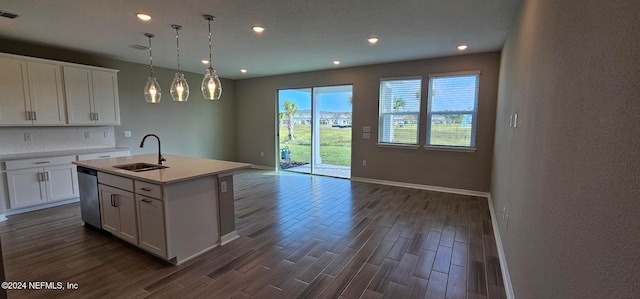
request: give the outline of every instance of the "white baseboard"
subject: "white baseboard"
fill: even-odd
[[[232,232],[225,235],[220,238],[220,245],[223,246],[240,237],[235,230]]]
[[[365,178],[356,177],[352,177],[351,180],[354,181],[392,186],[410,188],[424,190],[465,195],[483,197],[488,197],[489,193],[485,192],[470,190],[451,188],[435,186],[418,184],[406,183],[402,182],[382,180]]]
[[[266,170],[274,171],[277,169],[274,167],[265,166],[259,165],[255,165],[254,163],[251,168],[255,169]]]
[[[7,220],[7,219],[4,213],[2,214],[0,214],[0,222],[3,222]]]
[[[488,198],[489,209],[491,216],[493,229],[500,262],[501,270],[502,268],[503,281],[507,298],[514,299],[515,297],[512,285],[503,246],[502,243],[498,226],[496,215],[492,201],[491,195],[489,193]]]
[[[63,205],[79,202],[79,198],[73,198],[75,199],[64,200],[46,204],[28,207],[23,208],[19,208],[8,210],[5,211],[4,215],[8,216],[18,214],[34,211],[53,207]]]

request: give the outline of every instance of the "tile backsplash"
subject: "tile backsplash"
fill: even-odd
[[[115,147],[115,143],[114,130],[113,126],[104,126],[100,127],[7,127],[9,128],[0,127],[0,155],[55,151],[82,149],[101,148]]]

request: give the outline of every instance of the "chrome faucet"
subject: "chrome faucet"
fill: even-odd
[[[142,148],[144,147],[144,143],[147,137],[151,136],[155,137],[158,141],[158,164],[160,165],[165,164],[163,163],[167,160],[162,156],[161,151],[161,146],[160,139],[157,135],[153,134],[148,134],[144,136],[140,144],[140,148]]]

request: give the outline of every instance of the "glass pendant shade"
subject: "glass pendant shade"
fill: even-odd
[[[156,79],[153,75],[153,64],[152,55],[151,38],[155,37],[155,35],[150,33],[143,34],[149,39],[149,49],[150,71],[150,75],[144,88],[144,95],[146,102],[155,104],[160,102],[161,98],[161,89]]]
[[[144,95],[146,102],[151,103],[159,103],[161,99],[161,89],[155,77],[148,77],[148,80],[145,86],[144,91]]]
[[[222,92],[222,88],[221,83],[216,73],[215,69],[209,67],[202,81],[201,90],[205,99],[210,100],[216,100],[220,99]]]
[[[171,97],[173,98],[173,101],[180,102],[185,102],[188,100],[189,92],[189,87],[183,73],[181,73],[180,68],[179,34],[179,30],[183,27],[179,25],[172,25],[170,26],[176,30],[176,39],[177,61],[177,71],[171,85],[170,90]]]
[[[172,82],[170,92],[172,97],[174,101],[179,102],[185,102],[188,100],[189,92],[189,87],[187,82],[184,76],[181,72],[177,72]]]
[[[209,67],[206,72],[202,81],[201,89],[204,99],[211,100],[216,100],[220,99],[222,92],[222,88],[221,83],[216,72],[212,65],[212,45],[211,22],[216,18],[211,15],[204,15],[204,19],[208,21],[208,30],[209,52]]]

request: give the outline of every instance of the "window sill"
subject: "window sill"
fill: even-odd
[[[463,152],[470,153],[474,153],[476,152],[476,148],[469,147],[465,147],[445,146],[437,146],[425,145],[424,148],[426,150],[442,151]]]
[[[418,145],[404,144],[386,143],[377,143],[378,148],[379,147],[388,148],[410,149],[418,149],[421,147]]]

